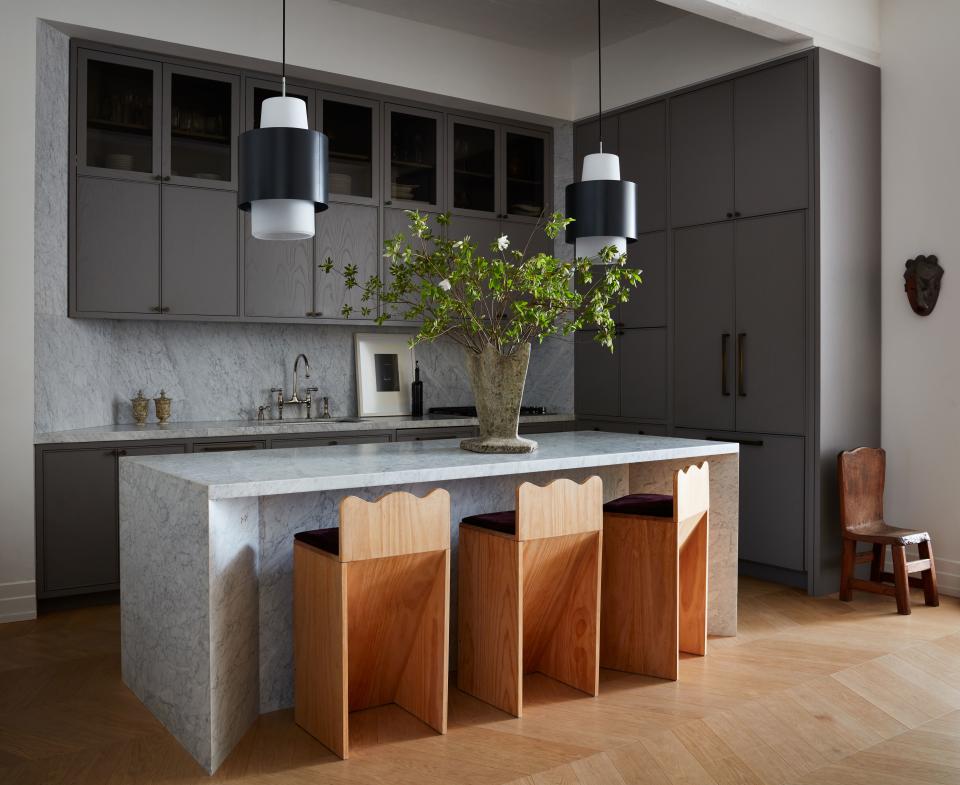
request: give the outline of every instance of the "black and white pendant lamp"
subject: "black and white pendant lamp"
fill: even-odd
[[[599,152],[584,156],[581,182],[566,186],[566,216],[575,219],[566,229],[566,241],[575,245],[575,256],[598,262],[602,261],[599,257],[603,248],[613,246],[618,257],[625,253],[627,244],[636,241],[636,183],[620,180],[619,155],[603,153],[602,78],[602,56],[600,0],[597,3],[598,72],[598,120]]]
[[[286,96],[285,59],[285,0],[283,0],[282,21],[282,47],[281,96],[265,99],[262,104],[260,128],[242,133],[239,138],[239,177],[238,208],[251,213],[251,230],[254,237],[264,240],[299,240],[312,238],[315,233],[315,214],[327,209],[328,139],[323,133],[308,129],[307,108],[305,100]]]

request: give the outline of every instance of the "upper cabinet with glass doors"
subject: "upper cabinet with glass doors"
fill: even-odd
[[[548,161],[547,135],[532,131],[516,129],[480,120],[451,116],[448,120],[448,156],[447,177],[451,212],[456,215],[535,221],[547,210]]]
[[[332,201],[372,204],[379,203],[379,102],[365,99],[324,93],[320,95],[320,117],[319,126],[328,139],[328,186],[329,196]]]
[[[442,117],[440,113],[400,106],[387,105],[385,109],[385,130],[384,205],[427,211],[440,209],[443,203],[441,189],[442,133]]]
[[[237,178],[237,140],[239,115],[239,76],[162,63],[121,55],[82,50],[79,57],[78,127],[77,148],[79,174],[128,179],[151,180],[235,190]]]

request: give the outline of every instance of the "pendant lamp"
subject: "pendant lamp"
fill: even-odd
[[[636,183],[621,180],[618,155],[603,152],[602,79],[602,56],[600,0],[597,5],[598,68],[598,120],[599,152],[584,156],[581,182],[566,186],[566,216],[576,219],[566,227],[566,241],[575,245],[575,257],[600,262],[599,254],[604,247],[614,246],[616,258],[625,253],[627,244],[636,241]]]
[[[265,99],[262,104],[260,128],[242,133],[239,138],[239,180],[238,209],[251,213],[251,230],[254,237],[264,240],[300,240],[312,238],[315,233],[315,214],[327,209],[328,139],[322,132],[308,130],[307,108],[305,100],[286,96],[285,57],[285,0],[283,0],[282,21],[283,32],[281,82],[281,96]]]

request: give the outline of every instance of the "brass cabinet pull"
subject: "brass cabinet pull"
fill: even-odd
[[[728,366],[728,346],[730,335],[729,333],[723,333],[721,337],[721,393],[724,397],[730,395],[727,372]]]
[[[745,382],[745,345],[746,333],[739,333],[737,337],[737,394],[741,397],[746,397]]]

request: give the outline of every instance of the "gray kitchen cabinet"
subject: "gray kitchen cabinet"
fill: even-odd
[[[43,598],[117,589],[119,580],[118,530],[118,458],[127,455],[152,455],[184,452],[184,444],[118,447],[101,445],[39,447],[36,452],[37,518],[36,532],[37,540],[36,559],[37,565],[38,597]]]
[[[642,270],[642,284],[630,290],[629,299],[626,303],[619,303],[616,319],[624,328],[649,327],[665,327],[667,323],[667,293],[669,289],[667,254],[667,232],[661,231],[640,235],[635,243],[628,246],[627,257],[627,267]],[[602,268],[598,268],[597,273],[602,275]]]
[[[579,182],[582,176],[582,170],[583,160],[586,155],[600,152],[600,125],[598,120],[594,119],[577,125],[574,130],[574,162],[574,181]],[[607,114],[603,120],[603,151],[607,153],[619,154],[619,125],[618,116]]]
[[[549,133],[507,126],[502,129],[502,162],[501,198],[502,210],[500,217],[514,223],[536,224],[545,215],[549,214],[552,200],[551,163],[548,159]]]
[[[419,428],[397,429],[396,434],[396,441],[400,442],[415,441],[423,441],[474,437],[479,433],[476,426],[464,426],[462,427],[434,428]]]
[[[735,275],[736,331],[736,430],[743,431],[788,434],[803,434],[805,421],[806,301],[805,213],[801,211],[736,221],[735,225],[736,271]]]
[[[162,188],[161,298],[160,303],[164,313],[183,315],[216,316],[237,316],[239,307],[238,234],[239,214],[236,205],[236,194],[230,191],[188,187],[164,184]]]
[[[637,186],[637,232],[642,233],[665,229],[667,224],[667,194],[666,101],[660,101],[623,112],[619,116],[618,143],[622,179],[633,181]]]
[[[390,433],[350,434],[331,433],[326,435],[322,434],[317,434],[307,437],[277,437],[271,438],[270,449],[331,446],[353,444],[387,443],[393,440]]]
[[[384,243],[388,242],[398,235],[402,236],[406,242],[419,249],[421,241],[412,235],[410,228],[410,218],[406,214],[406,210],[395,208],[383,208],[383,235]],[[406,305],[388,305],[381,302],[378,306],[381,312],[387,311],[391,316],[387,323],[393,325],[413,325],[418,324],[418,320],[404,320],[401,315],[406,312]],[[393,279],[390,269],[391,260],[383,256],[382,250],[380,255],[380,276],[385,287],[389,287]],[[444,228],[437,223],[435,213],[427,213],[427,220],[432,232],[436,235],[444,235]],[[428,251],[432,248],[432,242],[423,241]]]
[[[443,115],[437,112],[406,106],[387,103],[384,107],[384,141],[383,204],[407,209],[436,210],[443,204],[441,167],[443,160]]]
[[[790,571],[797,574],[795,578],[801,583],[805,564],[804,531],[805,505],[804,482],[804,438],[798,437],[745,433],[740,431],[729,433],[676,429],[677,437],[739,442],[740,508],[739,561]]]
[[[203,453],[224,452],[258,450],[266,449],[266,440],[225,440],[223,441],[198,441],[193,443],[193,453]]]
[[[733,217],[734,197],[733,86],[731,82],[722,82],[670,98],[670,192],[671,220],[674,227],[708,223]]]
[[[502,135],[499,127],[496,123],[449,115],[447,123],[447,189],[451,213],[456,216],[476,216],[497,219],[502,211]]]
[[[734,224],[726,222],[677,230],[674,235],[674,265],[676,278],[675,357],[675,420],[678,425],[724,429],[735,428],[735,406],[733,365],[735,334],[734,293],[735,289]]]
[[[799,60],[749,74],[734,80],[735,210],[742,216],[768,214],[804,208],[808,206],[808,181],[810,164],[807,113],[807,61]]]
[[[559,422],[539,422],[519,423],[518,428],[518,434],[522,435],[527,434],[549,433],[566,432],[570,430],[572,423],[564,421]]]
[[[658,423],[634,422],[623,420],[600,420],[582,419],[578,418],[571,430],[585,430],[642,435],[666,436],[668,429],[666,425]]]
[[[328,188],[331,202],[345,202],[372,205],[380,204],[380,101],[333,93],[319,92],[319,117],[318,126],[328,138]]]
[[[597,342],[593,331],[582,331],[575,334],[574,357],[575,379],[575,410],[577,414],[601,416],[620,416],[620,343],[615,337],[613,351]]]
[[[146,314],[160,311],[160,185],[127,180],[77,177],[76,248],[73,277],[75,292],[75,308],[77,313]]]
[[[327,210],[318,215],[314,241],[316,265],[314,270],[315,288],[313,311],[316,318],[331,319],[343,319],[341,310],[344,305],[353,306],[353,321],[370,320],[376,317],[377,304],[375,300],[362,302],[362,283],[379,272],[378,225],[379,216],[377,207],[358,204],[331,203]],[[348,290],[341,272],[348,264],[358,267],[357,279],[361,286]],[[328,274],[319,268],[329,257],[337,269]],[[360,309],[364,307],[371,307],[371,315],[363,317]]]
[[[664,420],[667,416],[667,336],[665,327],[644,329],[625,329],[619,337],[620,407],[619,415],[623,417],[647,420]]]
[[[446,231],[450,238],[460,240],[468,235],[477,246],[477,253],[489,258],[491,254],[490,248],[492,243],[497,240],[501,232],[501,222],[495,218],[470,217],[462,215],[452,215]],[[526,227],[528,234],[530,227]]]
[[[508,236],[510,243],[510,248],[522,251],[526,250],[525,259],[540,252],[554,254],[554,242],[545,234],[544,229],[545,222],[535,223],[510,219],[500,221],[500,233]]]
[[[282,242],[260,240],[252,236],[250,228],[250,217],[247,213],[243,216],[244,230],[244,314],[250,317],[305,318],[313,312],[314,264],[314,239]]]

